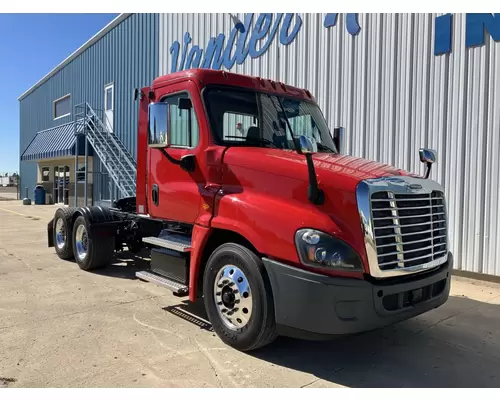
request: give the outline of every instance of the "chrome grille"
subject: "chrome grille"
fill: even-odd
[[[384,271],[399,269],[414,268],[427,264],[431,264],[436,260],[441,259],[447,255],[447,225],[445,201],[443,191],[434,191],[427,193],[410,194],[395,193],[391,191],[379,191],[371,194],[371,212],[373,230],[379,270]]]

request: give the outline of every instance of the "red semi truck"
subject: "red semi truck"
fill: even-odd
[[[279,335],[318,339],[370,330],[405,320],[442,305],[448,299],[453,258],[447,241],[447,216],[443,187],[427,178],[436,156],[432,150],[420,149],[420,159],[428,167],[424,178],[383,164],[341,154],[342,143],[341,130],[331,132],[320,109],[309,91],[269,80],[213,70],[195,69],[159,77],[151,86],[136,91],[136,98],[140,98],[136,185],[136,197],[121,199],[109,207],[59,208],[48,226],[48,242],[62,259],[73,259],[84,270],[102,267],[109,263],[114,253],[126,249],[136,253],[144,247],[151,248],[150,269],[136,273],[139,278],[165,287],[193,302],[203,299],[208,317],[216,333],[227,344],[245,352],[269,344]]]

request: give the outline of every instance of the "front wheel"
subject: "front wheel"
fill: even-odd
[[[270,286],[267,280],[262,262],[255,254],[246,247],[233,243],[227,243],[216,249],[209,259],[204,274],[203,292],[206,311],[214,330],[223,342],[241,351],[250,351],[264,346],[272,342],[276,337],[276,328],[274,312],[274,305]]]
[[[74,257],[77,263],[82,270],[89,270],[105,266],[111,259],[114,252],[115,245],[113,237],[107,237],[99,238],[98,242],[90,235],[88,227],[84,217],[80,215],[76,220],[73,227],[73,249]]]

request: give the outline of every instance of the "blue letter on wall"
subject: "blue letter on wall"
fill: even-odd
[[[361,28],[358,22],[358,13],[347,13],[346,18],[346,28],[348,32],[352,35],[358,34]],[[324,28],[328,28],[332,26],[335,26],[337,21],[338,13],[328,13],[324,20]]]
[[[473,14],[469,13],[466,16],[466,47],[470,47],[484,44],[485,40],[485,29],[495,41],[500,41],[500,14],[482,13]]]
[[[434,50],[434,54],[437,55],[443,54],[451,52],[452,42],[452,14],[446,14],[441,16],[440,16],[435,19],[435,31]]]

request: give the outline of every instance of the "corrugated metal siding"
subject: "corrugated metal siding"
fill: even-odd
[[[54,121],[52,113],[53,101],[69,93],[71,94],[72,106],[86,101],[95,109],[102,109],[104,105],[104,85],[114,82],[115,97],[114,120],[114,130],[135,157],[137,146],[136,140],[138,105],[133,99],[133,88],[147,86],[158,76],[158,14],[134,14],[117,26],[53,76],[41,86],[20,101],[20,153],[22,154],[37,132],[72,120],[73,116],[67,117]],[[21,185],[32,190],[36,182],[36,163],[21,162]],[[99,171],[99,163],[97,156],[93,171]]]
[[[430,177],[446,186],[450,221],[450,238],[457,268],[500,276],[500,222],[499,198],[500,155],[500,43],[494,43],[488,36],[485,46],[465,49],[465,15],[455,14],[453,24],[453,49],[451,54],[434,56],[434,19],[437,14],[359,14],[360,33],[354,37],[347,33],[344,14],[339,15],[337,25],[328,29],[323,26],[325,14],[299,14],[304,23],[297,37],[289,46],[280,45],[277,36],[266,53],[255,59],[248,57],[243,65],[236,65],[230,71],[264,77],[310,89],[318,100],[331,127],[342,126],[346,128],[345,153],[380,161],[414,172],[424,172],[418,158],[418,148],[427,146],[438,150],[439,160]],[[209,38],[223,32],[227,39],[233,24],[229,14],[163,14],[160,19],[160,74],[171,72],[170,45],[177,39],[182,45],[184,32],[190,32],[192,39],[191,44],[206,48]],[[244,14],[239,14],[240,21],[244,21]]]

